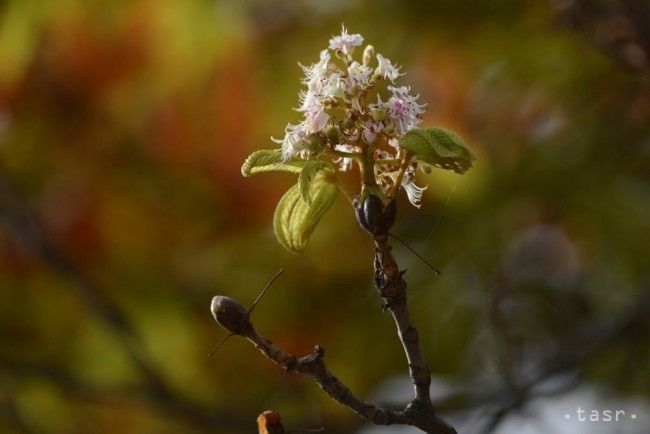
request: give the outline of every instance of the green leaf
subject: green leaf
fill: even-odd
[[[280,200],[276,208],[274,218],[274,232],[279,242],[286,248],[294,253],[298,253],[304,249],[311,234],[323,215],[331,206],[335,200],[338,192],[338,187],[335,182],[334,174],[328,170],[317,171],[308,187],[308,196],[312,199],[309,203],[302,196],[300,185],[297,184],[290,188]]]
[[[476,158],[475,155],[468,145],[456,134],[446,129],[437,127],[426,129],[414,129],[407,132],[400,141],[400,147],[410,151],[417,155],[420,160],[437,167],[453,171],[460,174],[464,173],[471,167],[473,162]]]
[[[308,161],[303,167],[298,179],[298,183],[303,200],[309,203],[311,202],[310,187],[312,182],[320,171],[328,171],[333,174],[335,170],[331,164],[323,161]]]
[[[276,171],[285,171],[295,173],[299,173],[304,163],[298,161],[288,162],[283,162],[280,149],[271,150],[266,149],[253,152],[245,161],[242,166],[241,173],[245,178],[258,173]]]

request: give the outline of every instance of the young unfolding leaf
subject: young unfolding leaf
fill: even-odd
[[[401,148],[411,151],[422,161],[437,167],[453,171],[460,174],[464,173],[471,167],[473,162],[476,158],[473,152],[467,144],[456,134],[446,129],[438,127],[424,129],[413,129],[409,131],[400,139],[399,144]]]
[[[298,183],[303,200],[311,204],[310,187],[312,182],[320,171],[326,171],[332,175],[335,171],[333,166],[327,162],[314,160],[307,162],[300,173],[298,180]]]
[[[279,242],[290,251],[297,253],[304,249],[311,234],[324,214],[331,206],[336,198],[338,190],[333,173],[327,169],[316,172],[308,186],[307,196],[311,198],[310,202],[306,201],[301,193],[300,185],[297,184],[290,188],[280,200],[276,208],[274,218],[274,231]]]
[[[295,173],[299,173],[304,163],[299,161],[283,162],[282,159],[281,150],[277,149],[275,150],[264,149],[253,152],[245,161],[242,166],[241,171],[243,176],[248,177],[256,173],[278,171],[285,171]]]

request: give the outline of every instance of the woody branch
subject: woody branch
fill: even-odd
[[[410,374],[415,390],[415,398],[401,410],[386,409],[360,399],[339,379],[327,367],[324,360],[325,350],[317,345],[311,354],[301,357],[286,352],[256,330],[250,319],[250,312],[231,298],[219,296],[213,298],[211,307],[214,316],[218,323],[232,334],[244,337],[248,340],[263,354],[286,372],[296,372],[310,377],[334,400],[350,409],[366,421],[379,425],[391,425],[398,424],[415,426],[430,434],[451,434],[457,432],[442,419],[436,415],[429,396],[430,375],[419,344],[417,331],[412,324],[406,303],[405,290],[406,286],[392,254],[386,236],[375,236],[376,250],[375,267],[377,287],[385,302],[386,307],[394,317],[409,365]]]
[[[430,398],[430,390],[431,376],[420,345],[418,331],[412,323],[407,303],[406,284],[396,262],[389,243],[387,234],[374,235],[375,251],[375,284],[379,295],[383,298],[385,308],[392,314],[409,366],[409,372],[414,389],[414,399],[409,405],[416,412],[418,419],[416,426],[429,433],[456,433],[455,429],[437,416]]]

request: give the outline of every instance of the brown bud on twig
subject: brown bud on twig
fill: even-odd
[[[223,327],[233,334],[241,335],[251,328],[252,326],[249,320],[249,313],[243,306],[231,298],[224,296],[216,296],[212,298],[211,307],[211,311],[216,321]]]
[[[374,236],[386,234],[390,229],[395,221],[396,213],[396,203],[394,199],[385,206],[380,198],[373,194],[369,194],[363,201],[356,206],[355,211],[358,222],[360,226]]]
[[[285,431],[281,421],[280,415],[276,412],[271,410],[267,410],[260,414],[257,419],[258,429],[259,434],[285,434]]]
[[[295,432],[303,432],[307,433],[314,432],[320,432],[324,431],[324,428],[296,428],[285,430],[281,421],[280,415],[276,412],[272,410],[268,410],[260,414],[257,419],[258,427],[258,434],[287,434]]]
[[[281,268],[271,279],[256,299],[250,309],[246,310],[244,307],[234,300],[225,296],[214,296],[211,303],[211,311],[215,319],[219,324],[230,332],[227,336],[222,339],[212,350],[209,355],[211,357],[228,339],[234,335],[244,335],[253,331],[253,327],[250,321],[250,316],[255,308],[270,288],[274,281],[284,272]]]

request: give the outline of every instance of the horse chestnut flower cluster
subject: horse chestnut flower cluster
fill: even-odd
[[[417,102],[419,96],[411,94],[409,86],[399,86],[395,83],[401,75],[399,68],[369,45],[365,47],[360,59],[356,60],[354,56],[356,49],[362,45],[364,38],[358,34],[349,34],[343,26],[341,34],[330,39],[329,48],[321,51],[319,61],[309,66],[300,65],[304,72],[303,84],[305,88],[300,94],[300,106],[295,109],[304,116],[300,123],[287,125],[283,139],[273,139],[282,145],[282,157],[285,162],[295,159],[311,159],[323,154],[331,156],[340,171],[350,170],[356,161],[361,165],[367,162],[362,159],[368,156],[374,160],[361,169],[373,171],[372,182],[383,191],[382,197],[389,198],[402,186],[406,192],[409,200],[416,207],[420,206],[422,194],[426,187],[418,187],[414,181],[418,162],[416,156],[409,156],[405,164],[406,151],[400,148],[399,141],[406,133],[420,125],[425,107]]]

